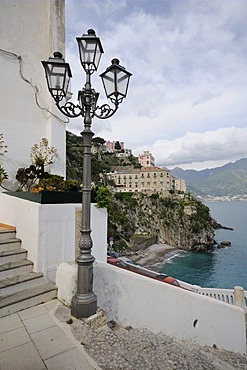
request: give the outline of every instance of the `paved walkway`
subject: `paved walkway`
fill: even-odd
[[[162,334],[154,334],[146,329],[136,329],[129,327],[119,327],[115,322],[107,320],[105,313],[100,310],[92,318],[81,320],[71,318],[69,309],[61,304],[56,300],[49,302],[0,319],[0,370],[80,370],[203,370],[247,370],[247,357],[234,353],[209,347],[203,347],[188,341],[177,340]]]
[[[47,303],[27,309],[0,319],[0,370],[41,370],[45,369],[54,370],[94,370],[100,370],[96,363],[87,354],[80,343],[74,337],[68,324],[60,322],[54,315],[54,312],[60,304],[56,299]]]

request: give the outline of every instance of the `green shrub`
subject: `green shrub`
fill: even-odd
[[[111,193],[109,189],[110,188],[104,187],[99,187],[96,193],[97,208],[105,208],[109,209],[111,202]]]
[[[66,179],[65,184],[66,191],[79,191],[80,187],[80,185],[79,181],[75,180],[67,180]]]
[[[38,184],[33,186],[31,190],[32,192],[37,193],[43,190],[50,191],[62,191],[62,192],[66,190],[66,183],[63,177],[58,175],[49,175],[49,177],[40,179]]]

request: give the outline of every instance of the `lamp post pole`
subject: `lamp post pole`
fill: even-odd
[[[131,74],[124,67],[120,66],[118,59],[113,59],[111,66],[107,68],[105,72],[100,75],[102,79],[106,95],[114,105],[113,109],[109,104],[97,105],[99,94],[91,87],[91,75],[97,70],[103,49],[100,40],[96,35],[94,31],[90,29],[87,34],[77,38],[79,48],[81,63],[86,73],[86,82],[83,89],[78,92],[78,99],[79,103],[77,105],[67,101],[63,106],[63,100],[67,97],[69,82],[72,76],[69,64],[65,62],[60,52],[54,53],[54,58],[49,58],[48,61],[42,61],[45,70],[48,87],[58,109],[65,115],[70,118],[82,116],[84,119],[84,128],[82,132],[83,142],[83,179],[82,202],[82,218],[79,243],[79,247],[80,253],[76,260],[78,266],[77,281],[77,293],[72,297],[71,308],[71,314],[77,318],[81,318],[88,317],[96,313],[97,307],[97,298],[93,291],[93,263],[95,259],[91,253],[93,244],[91,236],[90,218],[91,212],[91,148],[92,138],[94,134],[91,130],[92,118],[95,116],[100,119],[106,119],[114,115],[120,104],[127,95],[129,81]]]
[[[91,253],[91,250],[93,245],[91,235],[90,219],[91,211],[91,146],[93,134],[91,130],[92,119],[90,115],[91,105],[91,91],[90,74],[87,74],[88,96],[86,95],[84,123],[84,129],[81,134],[83,138],[83,179],[82,202],[82,218],[79,243],[80,254],[76,259],[78,267],[77,293],[73,296],[71,304],[71,314],[76,317],[89,317],[95,313],[97,309],[97,298],[93,291],[93,266],[94,258]]]

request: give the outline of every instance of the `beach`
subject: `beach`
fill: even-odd
[[[144,250],[139,251],[134,254],[131,254],[130,258],[137,264],[147,267],[152,267],[150,266],[156,265],[162,262],[166,259],[168,259],[170,255],[174,255],[177,251],[179,254],[179,250],[175,247],[173,247],[168,244],[154,244]]]

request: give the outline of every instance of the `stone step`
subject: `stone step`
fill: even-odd
[[[0,301],[0,317],[6,316],[24,309],[37,305],[56,298],[57,294],[57,289],[54,283],[47,283],[40,286],[28,289],[22,291],[3,298]]]
[[[1,279],[13,276],[27,273],[32,271],[33,269],[33,264],[31,261],[27,260],[20,260],[22,261],[11,262],[0,265],[0,279]]]
[[[23,249],[19,248],[21,249],[16,249],[10,250],[0,251],[0,265],[21,260],[23,260],[27,258],[27,250]]]
[[[0,241],[11,239],[15,238],[16,236],[16,232],[15,230],[11,230],[0,228]]]
[[[1,240],[0,238],[0,251],[3,251],[7,250],[16,249],[21,247],[21,240],[17,238],[8,238],[10,239],[5,239]]]
[[[5,278],[0,281],[0,297],[6,296],[12,294],[19,292],[22,290],[39,286],[46,283],[42,273],[28,272],[30,273],[13,276]]]

